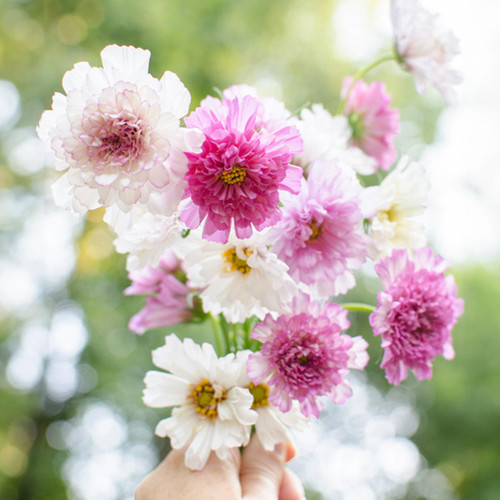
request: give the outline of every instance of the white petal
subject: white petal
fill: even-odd
[[[119,80],[136,81],[148,73],[149,61],[151,55],[150,51],[139,48],[114,45],[111,45],[104,48],[101,52],[101,56],[104,70],[110,81],[114,83]]]
[[[199,416],[191,406],[185,406],[183,407],[172,409],[172,416],[159,422],[154,433],[161,437],[169,437],[173,448],[176,449],[182,448],[189,440],[199,425],[200,421]]]
[[[148,406],[157,408],[162,407],[175,406],[184,404],[190,389],[190,383],[184,379],[174,375],[153,371],[148,371],[144,380],[146,387],[144,391],[143,402]]]
[[[256,432],[260,442],[264,448],[269,451],[272,451],[277,443],[290,441],[292,440],[292,436],[284,425],[277,417],[275,413],[268,407],[258,409],[258,419],[256,425]]]
[[[205,465],[212,450],[213,435],[215,431],[215,426],[208,424],[201,427],[193,439],[185,454],[185,463],[188,468],[195,470],[201,470]]]
[[[185,116],[188,112],[191,99],[190,93],[183,84],[175,73],[166,70],[160,81],[163,87],[162,98],[162,105],[165,109],[173,114],[178,118]]]
[[[90,65],[86,62],[80,62],[75,64],[73,69],[65,73],[63,78],[62,83],[63,88],[67,94],[74,90],[78,90],[85,86],[87,74],[90,69]]]

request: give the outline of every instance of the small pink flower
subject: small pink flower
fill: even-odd
[[[198,108],[185,119],[186,127],[202,129],[206,138],[200,154],[188,153],[189,166],[185,179],[188,184],[185,195],[189,200],[181,215],[181,220],[191,229],[197,228],[204,220],[203,237],[210,240],[226,243],[233,223],[238,238],[243,239],[251,237],[254,228],[260,230],[275,223],[280,217],[279,192],[283,190],[295,193],[299,191],[302,171],[299,167],[290,165],[291,157],[302,150],[302,141],[296,127],[287,124],[283,107],[276,102],[257,98],[255,90],[246,86],[235,86],[224,91],[222,102],[211,97],[205,99]]]
[[[191,320],[199,307],[192,296],[194,291],[186,282],[185,274],[173,253],[169,252],[160,262],[158,269],[148,266],[140,271],[132,272],[129,276],[133,284],[123,292],[127,295],[146,295],[146,306],[138,313],[133,316],[129,323],[129,327],[134,333],[142,334],[148,330],[177,324]]]
[[[310,167],[307,181],[303,181],[301,192],[296,196],[286,194],[282,197],[283,207],[283,218],[270,230],[268,238],[272,244],[271,248],[289,267],[289,274],[299,284],[305,284],[310,295],[316,299],[325,299],[346,292],[356,284],[351,270],[361,267],[365,259],[367,250],[367,238],[361,231],[363,216],[360,197],[362,188],[353,171],[339,168],[335,163],[324,160],[316,160]]]
[[[389,108],[391,97],[385,90],[385,84],[381,82],[375,82],[369,85],[362,80],[358,80],[351,89],[346,104],[344,112],[348,119],[352,129],[352,143],[361,149],[368,155],[374,158],[382,169],[387,170],[395,159],[397,153],[392,139],[399,131],[399,110]],[[352,83],[352,77],[344,79],[342,93],[344,96]]]
[[[322,408],[320,397],[324,395],[336,403],[343,403],[353,394],[350,384],[346,377],[350,368],[363,369],[368,361],[366,350],[368,344],[360,337],[353,338],[340,332],[349,327],[347,312],[336,303],[326,302],[322,305],[312,301],[305,294],[299,294],[293,301],[291,314],[279,316],[275,321],[269,314],[265,320],[254,328],[251,337],[260,340],[263,344],[260,351],[250,356],[247,365],[248,378],[255,384],[264,383],[273,388],[268,399],[283,412],[291,411],[293,400],[299,401],[301,412],[307,417],[313,415],[318,417]]]
[[[458,318],[463,312],[463,301],[457,298],[457,291],[453,276],[443,274],[449,265],[439,256],[435,256],[430,248],[424,247],[414,251],[413,260],[406,249],[393,250],[390,256],[382,260],[374,267],[385,289],[378,294],[378,306],[370,316],[370,323],[374,331],[374,335],[382,335],[382,347],[385,351],[381,366],[386,372],[386,377],[390,383],[397,385],[407,377],[407,368],[413,370],[419,380],[432,377],[432,361],[435,356],[441,355],[446,359],[453,359],[454,352],[451,342],[451,330]]]

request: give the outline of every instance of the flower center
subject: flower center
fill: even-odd
[[[243,275],[250,273],[251,267],[247,263],[247,259],[241,259],[237,254],[235,248],[229,248],[221,254],[224,260],[229,266],[224,270],[227,272],[239,271]],[[253,254],[253,250],[249,248],[245,248],[244,251],[245,256],[248,257]]]
[[[352,130],[352,138],[355,142],[360,140],[364,137],[365,133],[365,128],[363,120],[363,115],[354,112],[349,114],[348,119],[349,124]]]
[[[245,168],[235,163],[230,170],[225,170],[218,176],[222,181],[225,185],[231,185],[236,184],[241,185],[246,177],[247,173]]]
[[[307,224],[309,228],[310,228],[312,232],[307,241],[307,243],[309,243],[317,240],[320,235],[322,231],[321,225],[318,224],[315,218],[313,218],[310,220],[312,221]]]
[[[249,383],[251,384],[247,387],[254,399],[252,406],[252,409],[267,406],[268,404],[269,389],[267,385],[263,384],[254,385],[253,383]]]
[[[192,385],[192,389],[188,397],[188,398],[192,400],[196,406],[195,410],[202,416],[207,418],[212,421],[216,418],[218,414],[217,407],[219,403],[226,399],[227,395],[224,389],[215,387],[206,379],[202,379],[198,385]]]
[[[119,165],[123,166],[131,160],[136,160],[143,152],[145,148],[144,143],[147,139],[148,128],[141,119],[128,112],[117,113],[119,114],[104,113],[100,114],[96,113],[91,114],[84,119],[83,126],[89,159],[100,165],[105,166],[111,164]]]

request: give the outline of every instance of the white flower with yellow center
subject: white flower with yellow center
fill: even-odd
[[[427,204],[430,185],[422,165],[414,162],[409,163],[408,157],[403,157],[395,168],[380,184],[377,215],[371,220],[371,229],[370,233],[371,239],[370,255],[375,261],[389,255],[393,248],[417,248],[426,245],[425,227],[420,218],[424,213]]]
[[[222,358],[218,358],[212,346],[206,343],[201,346],[186,338],[182,342],[173,334],[166,337],[166,345],[153,351],[153,361],[155,365],[171,373],[149,371],[146,375],[143,401],[146,405],[155,408],[169,407],[174,406],[170,417],[160,421],[154,432],[161,437],[169,436],[173,449],[179,449],[187,445],[185,461],[187,467],[197,470],[203,469],[212,450],[222,459],[226,459],[230,448],[244,446],[249,442],[251,427],[257,421],[257,413],[252,409],[253,397],[248,389],[236,385],[235,381],[240,378],[245,369],[244,358],[230,354]]]
[[[240,375],[237,381],[238,385],[245,387],[249,390],[253,397],[252,409],[256,411],[258,415],[258,419],[255,425],[255,430],[258,438],[264,448],[269,451],[273,450],[276,444],[286,442],[293,442],[294,438],[289,429],[304,430],[308,423],[308,419],[302,414],[298,403],[294,402],[290,411],[283,412],[269,400],[270,390],[272,390],[264,381],[255,384],[249,380],[245,369]],[[250,351],[240,351],[236,354],[246,368],[248,357],[251,353]]]
[[[254,315],[262,319],[268,312],[274,316],[287,310],[289,304],[297,291],[297,286],[287,273],[289,267],[283,262],[260,241],[260,235],[256,235],[249,239],[242,240],[230,237],[228,243],[224,244],[202,240],[185,255],[186,271],[192,286],[205,289],[200,295],[204,311],[213,315],[223,314],[228,322],[239,323]]]

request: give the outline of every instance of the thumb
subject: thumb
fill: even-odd
[[[262,446],[257,436],[258,435],[254,435],[249,444],[244,450],[241,459],[240,478],[242,489],[242,495],[244,500],[277,500],[284,469],[284,464],[289,453],[288,448],[286,443],[280,443],[276,445],[274,451],[266,451]]]

